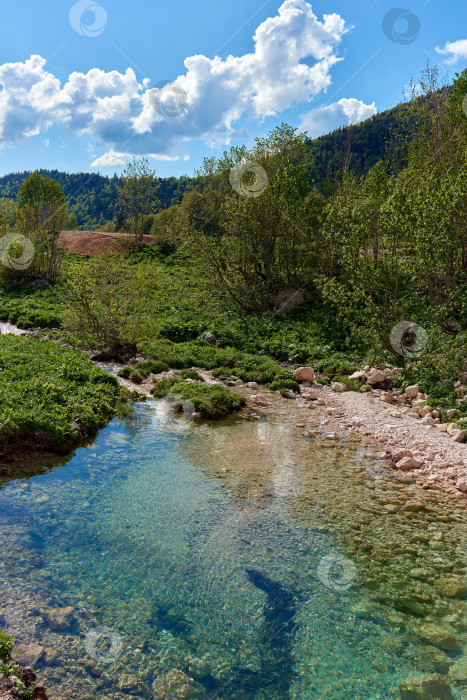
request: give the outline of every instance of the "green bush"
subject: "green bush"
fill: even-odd
[[[164,379],[158,380],[154,380],[154,384],[153,388],[151,392],[155,397],[160,398],[165,396],[172,390],[175,385],[181,385],[182,383],[179,377],[169,377]]]
[[[133,369],[130,373],[129,377],[130,381],[135,382],[133,383],[141,384],[143,380],[143,376],[135,369]]]
[[[246,404],[246,399],[229,391],[226,387],[219,385],[205,385],[187,384],[177,381],[162,380],[156,383],[152,393],[158,397],[162,397],[172,393],[179,395],[192,403],[195,409],[205,418],[218,419],[238,410]],[[181,400],[175,402],[175,409],[183,410],[184,402]]]
[[[137,371],[146,379],[150,374],[158,374],[169,370],[169,365],[166,363],[159,360],[152,360],[150,361],[143,361],[139,362],[134,366]]]
[[[227,368],[223,367],[217,367],[219,368],[214,368],[211,372],[211,373],[214,378],[222,379],[220,380],[225,380],[229,379],[232,375],[232,374]]]
[[[183,369],[180,373],[182,379],[191,379],[195,380],[202,381],[204,382],[204,378],[196,371],[191,369]]]
[[[125,379],[128,379],[133,371],[131,366],[130,365],[126,365],[126,366],[119,370],[117,374],[121,377]]]
[[[286,395],[288,395],[288,391],[300,392],[300,388],[299,384],[293,379],[280,379],[276,380],[269,384],[268,388],[275,391],[280,391],[281,395],[285,395],[281,392],[285,392]]]
[[[0,629],[0,659],[4,662],[8,662],[12,657],[12,653],[14,646],[15,639],[7,635]]]

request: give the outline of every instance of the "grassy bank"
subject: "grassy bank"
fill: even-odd
[[[108,420],[128,409],[132,394],[119,386],[117,380],[96,367],[82,352],[33,338],[7,335],[0,337],[0,453],[5,454],[12,445],[33,448],[65,451],[105,425]]]

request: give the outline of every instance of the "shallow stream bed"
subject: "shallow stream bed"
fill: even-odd
[[[186,422],[175,416],[166,400],[137,405],[134,418],[110,423],[89,447],[80,447],[69,460],[40,454],[11,464],[0,476],[0,624],[22,644],[36,643],[44,649],[35,667],[52,700],[68,698],[113,700],[191,697],[273,699],[364,700],[401,697],[399,684],[429,673],[441,673],[456,699],[467,698],[467,620],[462,588],[466,581],[466,507],[442,492],[429,490],[407,477],[396,477],[389,464],[376,457],[372,447],[353,438],[326,439],[318,412],[302,409],[295,402],[276,398],[257,421],[233,417],[219,424]],[[45,610],[72,606],[75,621],[61,630],[51,629]],[[97,637],[102,626],[108,629],[96,645]],[[198,678],[186,690],[187,676]]]

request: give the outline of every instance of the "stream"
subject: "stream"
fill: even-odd
[[[0,474],[0,626],[40,658],[33,664],[51,699],[114,700],[170,698],[368,700],[388,698],[467,698],[466,507],[442,492],[423,487],[408,475],[398,476],[369,443],[337,431],[338,439],[327,439],[322,416],[269,392],[270,407],[260,411],[259,421],[233,416],[222,422],[191,422],[176,416],[167,400],[151,400],[135,407],[134,417],[110,422],[89,446],[80,447],[68,458],[38,453],[8,464]],[[442,694],[426,694],[420,678],[428,674],[442,684]],[[51,623],[51,612],[70,606],[72,610],[61,629]],[[403,695],[410,683],[421,695]]]

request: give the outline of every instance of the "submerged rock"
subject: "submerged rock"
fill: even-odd
[[[211,664],[207,661],[203,659],[193,658],[189,660],[188,669],[191,676],[195,679],[201,679],[207,677],[211,672]]]
[[[254,406],[264,407],[268,406],[268,402],[264,396],[260,394],[256,394],[258,395],[252,395],[250,398],[250,403]]]
[[[445,576],[434,582],[434,586],[439,594],[451,598],[463,598],[467,596],[467,581],[461,577],[451,576]]]
[[[451,692],[450,686],[442,676],[435,674],[427,674],[415,679],[408,681],[399,684],[400,694],[401,700],[455,700]]]
[[[45,648],[35,643],[30,644],[25,644],[16,646],[15,651],[18,656],[19,663],[25,665],[30,666],[34,666],[39,660],[42,656]]]
[[[173,669],[161,677],[156,679],[152,689],[155,695],[158,700],[174,700],[180,698],[187,700],[203,700],[206,694],[203,686],[185,673],[178,669]]]
[[[76,621],[74,614],[74,609],[70,606],[62,608],[52,608],[45,611],[44,616],[50,627],[54,630],[64,630],[72,626]]]
[[[454,634],[450,631],[439,626],[439,625],[428,623],[421,626],[418,631],[418,635],[423,639],[434,646],[447,651],[455,651],[457,647],[457,640]]]

